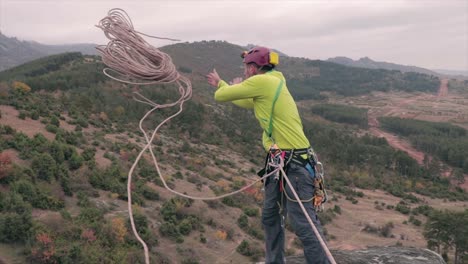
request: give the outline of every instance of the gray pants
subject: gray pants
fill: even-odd
[[[287,212],[293,228],[296,234],[303,243],[305,259],[308,264],[325,264],[329,263],[326,255],[298,203],[290,201],[284,197],[284,194],[279,191],[279,181],[269,177],[266,182],[265,189],[265,196],[262,214],[262,222],[265,230],[266,248],[266,258],[265,263],[285,263],[284,247],[285,239],[284,230],[282,226],[282,217],[280,213],[280,208],[278,204],[283,200],[283,215]],[[291,163],[287,172],[288,177],[290,181],[301,200],[308,200],[313,196],[314,190],[313,179],[309,172],[303,167],[297,164]],[[307,202],[304,206],[315,225],[324,239],[322,228],[311,202]],[[285,188],[289,197],[294,199],[294,195],[285,181]]]

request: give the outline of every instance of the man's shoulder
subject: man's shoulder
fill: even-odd
[[[281,80],[284,78],[280,72],[277,72],[280,74],[268,73],[255,75],[247,79],[253,82],[273,82],[275,83],[279,81],[277,80]]]

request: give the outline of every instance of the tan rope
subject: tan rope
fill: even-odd
[[[336,262],[330,251],[321,236],[318,230],[311,219],[297,193],[291,183],[283,168],[283,166],[279,166],[279,168],[283,176],[290,188],[294,196],[300,207],[307,219],[312,228],[315,235],[319,241],[326,254],[326,255],[329,260],[331,264],[336,264]]]

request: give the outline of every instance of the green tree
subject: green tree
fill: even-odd
[[[248,226],[248,217],[244,214],[243,214],[238,218],[237,222],[239,227],[243,229],[247,228]]]
[[[57,165],[55,161],[50,154],[46,153],[42,153],[33,158],[31,166],[32,170],[33,170],[38,178],[49,182],[55,177],[57,169]]]
[[[81,167],[83,163],[83,158],[76,152],[74,153],[73,153],[69,161],[69,165],[71,170],[75,170]]]
[[[462,184],[465,183],[465,179],[462,169],[454,169],[451,176],[455,181],[457,181],[458,184]]]
[[[2,213],[0,216],[0,241],[5,242],[20,242],[27,241],[31,233],[31,230],[33,226],[31,213],[25,213],[21,214],[13,213]]]
[[[62,144],[56,141],[53,141],[49,148],[49,152],[52,157],[53,157],[57,164],[61,164],[65,160],[65,156]]]
[[[425,225],[424,236],[427,240],[427,244],[430,249],[436,249],[437,253],[441,253],[441,248],[445,250],[450,249],[455,249],[455,255],[454,264],[461,264],[466,259],[468,251],[468,229],[466,228],[468,225],[468,209],[463,212],[445,211],[433,211],[430,215]]]
[[[60,126],[60,122],[58,118],[56,117],[58,116],[53,115],[50,120],[50,124],[55,126],[58,127]]]
[[[31,205],[23,200],[22,196],[14,192],[10,192],[4,193],[3,191],[0,195],[0,242],[20,242],[27,241],[29,238],[33,224],[31,213]]]

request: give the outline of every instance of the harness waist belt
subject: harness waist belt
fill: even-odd
[[[286,153],[285,156],[285,161],[289,162],[293,162],[300,165],[305,166],[309,163],[313,166],[314,166],[316,162],[315,161],[313,157],[313,150],[310,146],[309,148],[298,149],[286,150],[282,150]],[[303,157],[303,155],[307,155],[307,157]]]

